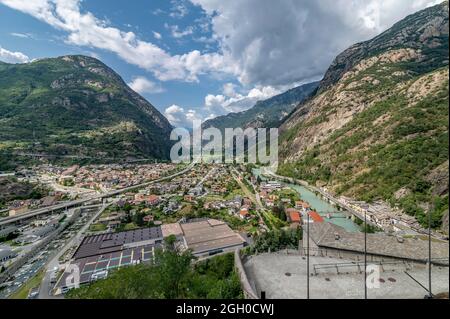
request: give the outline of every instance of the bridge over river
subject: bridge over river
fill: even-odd
[[[315,188],[304,185],[299,185],[299,183],[293,179],[276,175],[269,171],[261,172],[260,169],[254,169],[252,173],[256,176],[260,176],[263,180],[270,178],[282,181],[284,185],[289,187],[299,193],[301,199],[309,203],[314,210],[316,211],[327,221],[342,227],[348,231],[353,232],[361,231],[360,226],[355,223],[351,218],[352,215],[355,215],[353,211],[350,211],[346,209],[340,209],[335,205],[333,200],[319,192]],[[358,214],[356,217],[361,218]]]

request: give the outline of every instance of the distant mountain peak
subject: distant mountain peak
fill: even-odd
[[[319,91],[323,91],[338,81],[344,73],[348,71],[362,60],[374,55],[385,50],[405,47],[426,50],[435,49],[440,47],[448,50],[448,36],[449,32],[448,17],[448,0],[442,3],[407,16],[382,33],[370,40],[354,44],[336,57],[327,71],[319,87]],[[419,61],[425,67],[429,64],[428,71],[434,68],[434,58],[431,54],[426,61]],[[448,65],[448,61],[440,66]]]
[[[316,89],[319,83],[320,82],[312,82],[289,90],[285,92],[262,101],[257,101],[253,107],[245,111],[237,113],[231,113],[206,121],[203,125],[204,128],[215,127],[223,131],[226,128],[234,128],[239,127],[244,128],[251,127],[256,128],[263,127],[267,128],[278,127],[289,113],[294,109],[296,105],[300,103],[310,96]]]

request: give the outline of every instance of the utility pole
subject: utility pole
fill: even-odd
[[[431,281],[432,271],[431,266],[432,268],[431,261],[432,263],[431,257],[432,259],[431,250],[431,212],[432,211],[428,210],[428,238],[428,258],[429,286],[428,291],[429,289],[429,297],[430,299],[433,298],[432,289],[432,285]]]
[[[309,226],[310,222],[309,217],[309,212],[306,212],[307,216],[307,255],[307,299],[311,298],[310,297],[309,292],[310,294],[310,285],[309,280],[310,272],[309,268],[310,264],[309,255],[309,243],[310,237]]]
[[[364,211],[364,295],[366,300],[367,298],[367,215],[366,217],[367,213],[365,209]]]

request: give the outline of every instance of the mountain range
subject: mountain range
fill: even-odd
[[[431,211],[433,227],[439,225],[444,217],[448,220],[448,118],[449,87],[448,76],[448,1],[410,15],[373,39],[354,45],[336,57],[323,78],[315,95],[297,107],[280,127],[280,174],[296,177],[326,188],[332,193],[366,201],[384,200],[414,216],[423,224],[427,223],[426,212]]]
[[[23,158],[11,154],[21,153],[63,155],[98,158],[156,158],[167,159],[169,152],[169,137],[172,127],[166,118],[146,100],[129,88],[119,75],[97,59],[84,56],[64,56],[64,57],[44,59],[24,64],[0,64],[0,120],[2,129],[0,133],[0,152],[4,153],[0,166],[7,168]]]
[[[448,223],[448,174],[449,168],[448,145],[449,60],[448,45],[448,0],[406,17],[373,39],[353,45],[336,57],[321,81],[302,85],[267,100],[258,102],[251,109],[238,113],[232,113],[205,122],[203,128],[214,126],[222,130],[227,127],[280,127],[280,158],[278,174],[295,177],[325,188],[331,193],[371,202],[381,199],[415,217],[423,224],[427,223],[426,212],[431,212],[433,227]],[[96,59],[84,56],[65,56],[60,58],[43,59],[24,64],[0,64],[0,170],[12,169],[23,161],[20,153],[47,154],[97,159],[151,158],[168,159],[170,144],[169,136],[172,127],[166,118],[147,101],[127,86],[118,74]]]

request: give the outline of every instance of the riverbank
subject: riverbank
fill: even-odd
[[[311,190],[305,186],[292,183],[288,183],[283,181],[282,185],[286,186],[296,191],[300,195],[301,199],[309,204],[313,210],[317,211],[324,219],[327,222],[329,222],[341,227],[350,232],[357,232],[361,231],[361,227],[352,220],[350,213],[340,209]],[[264,182],[268,178],[263,174],[262,174],[260,169],[253,169],[253,175],[256,177],[260,177]],[[277,179],[276,176],[272,178]]]

